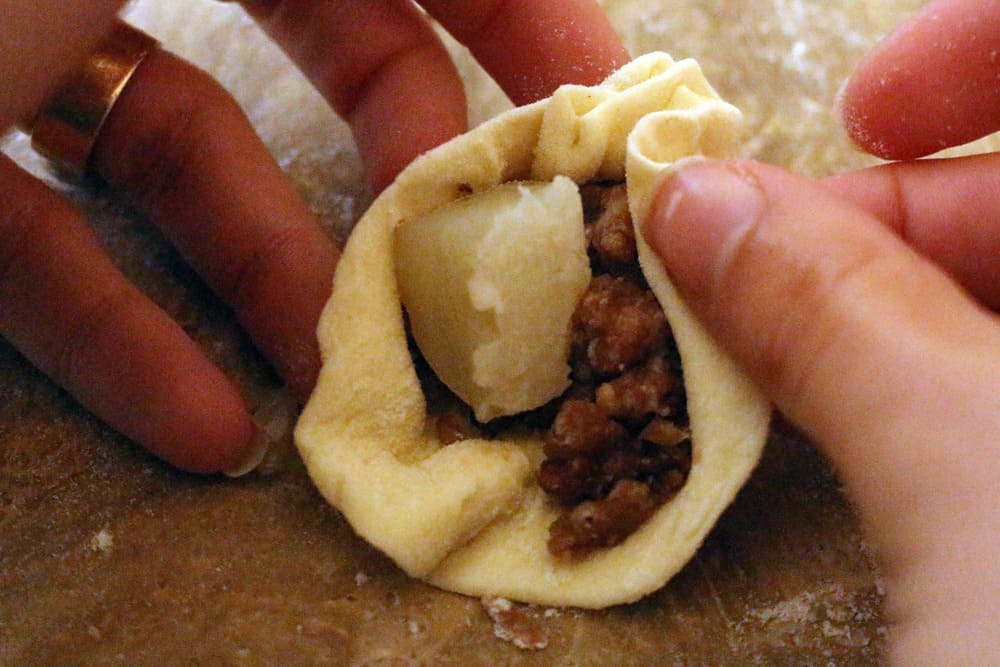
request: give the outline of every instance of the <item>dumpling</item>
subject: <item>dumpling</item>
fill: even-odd
[[[598,608],[637,600],[659,588],[688,561],[755,467],[767,436],[770,406],[695,320],[639,234],[621,225],[644,219],[657,186],[679,159],[730,156],[739,144],[740,113],[717,96],[695,62],[655,53],[637,58],[596,87],[564,85],[546,100],[507,112],[415,160],[364,214],[346,245],[318,331],[324,367],[295,429],[296,443],[317,489],[348,519],[355,531],[411,574],[450,591],[548,605]],[[638,411],[615,390],[617,377],[645,372],[670,374],[675,380],[652,403]],[[621,304],[620,320],[635,319],[653,333],[606,338],[596,304]],[[565,491],[576,482],[567,469],[584,469],[585,491]],[[469,415],[454,428],[442,420],[457,406]],[[609,233],[593,227],[605,213],[617,219]],[[606,233],[601,250],[592,237]]]

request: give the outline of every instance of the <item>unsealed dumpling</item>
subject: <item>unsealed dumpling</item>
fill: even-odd
[[[691,446],[690,470],[682,487],[622,542],[577,558],[559,558],[548,549],[549,530],[561,510],[539,486],[538,473],[545,455],[541,434],[524,429],[505,432],[498,437],[471,437],[444,444],[431,415],[410,348],[401,297],[408,289],[396,264],[398,231],[410,221],[430,218],[459,200],[516,182],[553,183],[565,176],[578,185],[625,182],[632,220],[644,219],[656,188],[675,161],[691,156],[725,156],[734,153],[739,135],[739,111],[719,99],[693,60],[676,62],[664,54],[650,54],[634,60],[597,87],[563,86],[546,100],[508,112],[419,158],[380,196],[358,224],[345,249],[319,329],[323,365],[317,385],[296,427],[296,441],[313,481],[328,501],[343,513],[357,533],[391,557],[406,572],[443,588],[475,596],[498,596],[531,603],[597,608],[636,600],[660,587],[687,562],[754,468],[766,437],[770,410],[766,401],[699,325],[673,288],[661,264],[636,233],[641,271],[666,315],[682,363]],[[475,348],[476,342],[457,341],[455,350]],[[522,286],[527,290],[545,290],[547,283]]]

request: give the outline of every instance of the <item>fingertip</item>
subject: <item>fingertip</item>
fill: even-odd
[[[106,320],[95,338],[83,340],[74,373],[59,376],[60,380],[89,408],[111,426],[171,465],[187,472],[213,474],[235,467],[249,455],[254,436],[254,426],[248,405],[237,386],[172,319],[140,300]]]
[[[256,457],[259,462],[261,443],[259,430],[255,427],[246,404],[237,390],[221,372],[213,368],[209,372],[192,373],[182,379],[174,380],[172,396],[158,399],[146,408],[137,410],[145,418],[138,430],[122,425],[124,433],[133,437],[155,455],[181,470],[194,473],[209,474],[247,469],[250,461]]]
[[[473,2],[461,3],[426,0],[421,3],[448,30],[471,49],[477,59],[517,105],[526,104],[548,96],[559,86],[566,83],[596,85],[613,71],[630,60],[627,51],[603,9],[594,0],[548,0],[544,2],[521,0],[502,2]]]
[[[902,160],[916,158],[943,147],[929,148],[923,146],[929,135],[914,124],[920,122],[911,115],[916,106],[909,100],[917,95],[912,90],[915,80],[912,76],[901,74],[892,56],[883,56],[881,48],[875,48],[856,68],[840,88],[835,99],[835,109],[847,137],[856,148],[875,157],[885,160]]]
[[[741,239],[751,232],[763,210],[765,201],[755,176],[746,163],[739,161],[706,161],[692,163],[681,168],[664,182],[643,225],[643,235],[660,257],[681,291],[698,303],[709,303],[716,286],[719,269],[738,245]]]
[[[255,425],[251,437],[239,454],[234,463],[228,464],[220,469],[227,477],[236,478],[244,476],[258,467],[265,457],[272,445],[271,439],[264,430]]]
[[[835,99],[835,112],[848,139],[857,149],[882,159],[890,159],[893,154],[892,148],[878,134],[871,131],[872,120],[868,111],[870,102],[859,95],[858,90],[862,75],[857,68],[849,78],[845,80],[837,92]]]
[[[971,141],[1000,128],[995,111],[1000,99],[1000,87],[996,86],[997,68],[997,50],[1000,46],[1000,33],[994,29],[1000,16],[1000,5],[979,0],[936,0],[918,11],[867,54],[845,83],[838,98],[838,109],[842,124],[850,139],[863,150],[883,159],[902,160],[918,158]]]

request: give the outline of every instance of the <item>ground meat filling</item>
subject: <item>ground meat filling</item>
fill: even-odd
[[[469,409],[441,408],[443,385],[433,381],[423,383],[430,411],[437,415],[437,434],[444,444],[470,437],[497,435],[519,425],[543,431],[545,457],[538,474],[539,485],[563,510],[550,528],[549,551],[558,558],[571,559],[620,544],[684,486],[691,466],[691,447],[680,362],[667,320],[638,267],[636,245],[624,184],[592,184],[581,187],[593,277],[573,316],[572,385],[563,396],[535,411],[482,424],[474,423]],[[417,358],[420,375],[426,379],[428,368]]]
[[[639,269],[635,238],[624,184],[594,184],[581,188],[593,278],[573,317],[572,386],[544,437],[546,458],[539,472],[539,484],[564,510],[550,528],[549,551],[559,558],[577,557],[622,543],[684,485],[691,466],[691,445],[687,426],[686,403],[678,354],[666,318]]]

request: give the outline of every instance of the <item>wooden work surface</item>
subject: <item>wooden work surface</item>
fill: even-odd
[[[692,562],[662,590],[640,603],[598,612],[521,607],[497,624],[480,601],[440,591],[405,577],[385,558],[355,537],[341,516],[317,495],[287,437],[296,410],[229,316],[140,215],[104,192],[68,190],[67,195],[88,211],[106,244],[130,276],[177,318],[239,383],[284,447],[271,454],[260,471],[237,481],[183,475],[157,462],[91,417],[0,339],[0,664],[458,664],[462,665],[715,664],[878,664],[885,638],[880,585],[855,518],[825,462],[808,444],[790,436],[773,436],[759,468]],[[815,176],[868,163],[842,137],[831,109],[836,90],[854,62],[877,38],[921,3],[916,0],[609,0],[603,4],[634,53],[657,49],[697,57],[722,95],[746,111],[748,125],[746,153]],[[146,1],[132,7],[133,19],[212,72],[238,97],[271,149],[334,234],[344,236],[367,204],[350,135],[282,57],[234,7],[196,0]],[[476,122],[504,107],[497,90],[459,52]],[[6,150],[30,163],[23,139],[12,138]],[[519,648],[509,635],[548,645],[539,651]]]

